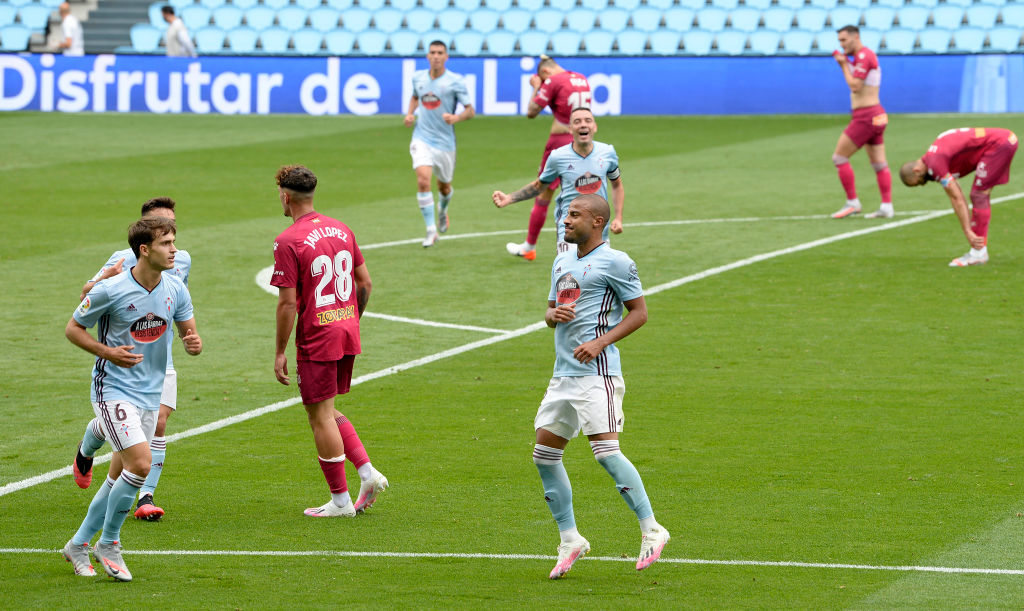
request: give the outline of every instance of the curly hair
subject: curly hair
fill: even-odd
[[[289,165],[280,167],[276,175],[276,182],[279,187],[293,191],[298,193],[309,194],[313,193],[317,185],[317,179],[314,173],[307,168],[301,165]]]

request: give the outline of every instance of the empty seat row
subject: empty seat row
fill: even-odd
[[[11,5],[0,4],[0,27],[18,23],[32,30],[44,30],[54,10],[52,7],[37,3],[23,5],[18,7]]]

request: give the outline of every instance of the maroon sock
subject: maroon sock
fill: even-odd
[[[346,458],[357,468],[371,461],[359,437],[350,421],[343,414],[335,419],[342,438]]]
[[[881,202],[886,203],[892,203],[892,184],[891,173],[887,165],[885,168],[877,172],[876,175],[881,197]]]
[[[857,199],[857,195],[855,185],[855,177],[854,172],[850,164],[848,162],[837,166],[837,169],[840,181],[845,191],[848,200],[852,200]]]
[[[344,467],[344,460],[336,462],[329,462],[322,459],[318,458],[320,465],[330,489],[331,493],[342,493],[348,491]]]
[[[530,216],[528,229],[527,242],[532,245],[536,245],[538,241],[541,230],[545,224],[548,213],[548,205],[551,200],[543,200],[536,197]]]

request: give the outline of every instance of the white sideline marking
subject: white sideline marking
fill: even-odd
[[[904,220],[894,221],[777,250],[713,268],[647,289],[644,295],[651,295],[695,281],[762,261],[859,236],[929,220],[954,213],[951,209],[943,209]],[[352,385],[391,375],[413,368],[545,328],[546,324],[542,321],[521,328],[460,346],[355,378]],[[297,404],[302,400],[296,397],[222,419],[193,429],[167,436],[168,443],[219,429]],[[0,487],[1,496],[72,474],[72,467],[68,466]],[[992,204],[1024,198],[1024,191],[991,200]],[[455,235],[449,238],[460,237],[498,235],[512,232],[506,232]],[[110,454],[96,456],[94,464],[104,464],[110,460]],[[386,243],[391,245],[417,242],[412,240]],[[381,247],[380,243],[360,248]],[[835,222],[850,222],[844,220]]]
[[[306,550],[291,551],[228,550],[124,550],[124,555],[157,556],[244,556],[275,557],[322,557],[442,559],[525,560],[537,560],[550,561],[557,560],[557,556],[525,554],[398,552]],[[749,566],[911,572],[963,574],[1024,575],[1024,569],[1013,569],[903,565],[878,565],[784,561],[726,560],[681,558],[663,558],[658,559],[658,564],[677,564],[731,566]],[[62,550],[27,548],[0,548],[0,554],[58,554]],[[587,556],[582,561],[636,563],[635,558]]]

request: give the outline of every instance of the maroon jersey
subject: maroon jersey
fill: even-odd
[[[876,54],[870,49],[863,47],[855,53],[851,73],[855,78],[863,80],[866,85],[873,86],[880,86],[881,80],[881,72],[878,60]]]
[[[571,110],[580,107],[591,107],[591,91],[586,77],[578,73],[570,71],[563,71],[544,81],[532,101],[542,108],[550,106],[554,119],[568,126]]]
[[[932,179],[939,181],[943,186],[947,186],[949,181],[966,175],[976,170],[983,156],[990,151],[1008,144],[1016,144],[1017,138],[1010,130],[997,128],[959,128],[946,131],[939,135],[922,158]]]
[[[297,302],[296,359],[306,361],[332,361],[360,353],[359,316],[353,271],[365,262],[351,231],[344,223],[313,211],[301,217],[278,236],[274,244],[275,265],[271,282],[273,286],[297,289]]]

